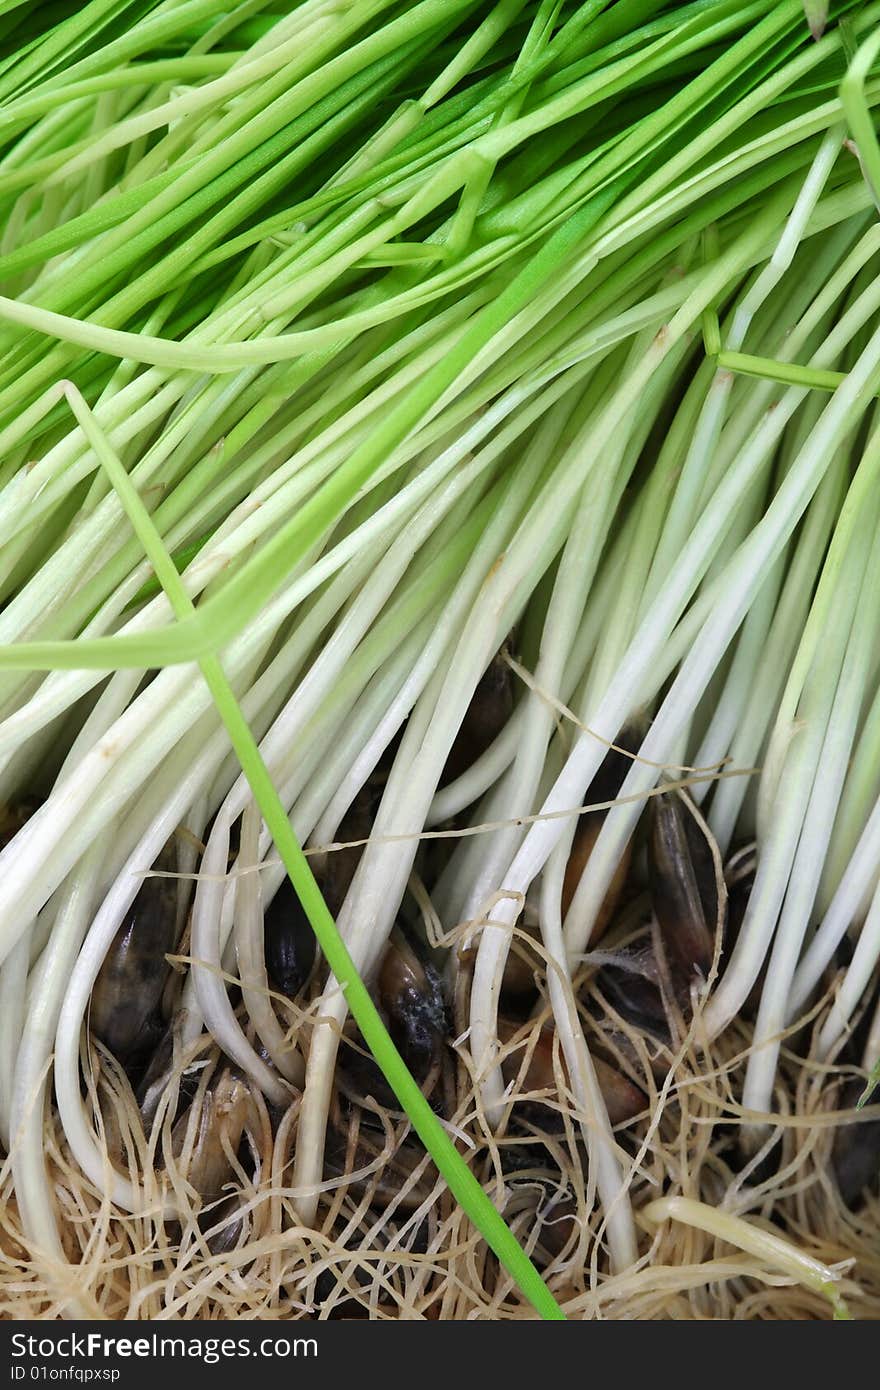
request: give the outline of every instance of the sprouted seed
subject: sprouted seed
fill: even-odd
[[[441,1051],[447,1036],[446,1008],[440,979],[429,959],[422,960],[400,930],[394,929],[378,971],[377,987],[380,1004],[389,1018],[389,1032],[414,1075],[423,1076],[440,1061]]]
[[[292,886],[285,879],[270,904],[266,907],[263,918],[265,959],[269,982],[275,989],[294,1001],[312,970],[315,956],[314,937]]]
[[[234,1168],[237,1153],[249,1122],[253,1123],[253,1102],[247,1082],[227,1066],[216,1072],[203,1092],[174,1124],[171,1136],[171,1150],[179,1171],[186,1181],[203,1200],[209,1201],[219,1197]]]
[[[93,0],[88,8],[7,6],[0,72],[0,1317],[51,1319],[871,1319],[880,1316],[878,1120],[880,921],[880,226],[880,0],[398,0],[278,0],[231,9],[221,0]]]
[[[176,893],[174,880],[162,877],[163,868],[174,872],[177,861],[173,852],[164,851],[155,864],[156,876],[146,879],[132,903],[127,919],[120,928],[106,955],[94,985],[89,1006],[89,1022],[92,1033],[123,1063],[135,1063],[152,1049],[162,1032],[160,1006],[171,969],[167,958],[177,947]]]
[[[653,799],[648,813],[650,822],[648,852],[649,876],[652,903],[666,955],[677,978],[685,982],[695,974],[708,977],[716,949],[716,937],[723,932],[726,913],[726,889],[723,878],[716,872],[717,852],[714,858],[705,836],[705,827],[700,827],[691,812],[684,794],[675,793]]]

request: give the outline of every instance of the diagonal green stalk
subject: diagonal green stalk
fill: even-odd
[[[518,1286],[544,1320],[564,1320],[565,1315],[538,1272],[450,1140],[391,1039],[339,933],[292,828],[252,732],[216,655],[201,656],[198,663],[261,813],[330,968],[345,995],[352,1014],[383,1073],[454,1196]],[[196,612],[162,539],[123,466],[77,388],[67,385],[64,391],[76,417],[107,474],[179,620]]]

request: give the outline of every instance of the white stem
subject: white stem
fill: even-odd
[[[65,1277],[60,1272],[68,1264],[58,1230],[55,1201],[46,1166],[44,1124],[53,1043],[63,994],[88,925],[100,864],[100,850],[95,847],[68,880],[53,923],[51,951],[45,952],[38,965],[28,999],[28,1013],[15,1066],[11,1124],[12,1134],[11,1155],[16,1197],[23,1231],[31,1243],[57,1272],[58,1293],[68,1295],[63,1308],[65,1316],[82,1318],[95,1316],[94,1306],[69,1292],[76,1287],[74,1272]]]
[[[846,970],[828,1017],[821,1030],[818,1042],[818,1056],[823,1059],[828,1057],[847,1028],[851,1017],[864,995],[880,957],[880,884],[873,897],[868,915],[859,934],[852,960]]]
[[[601,1201],[608,1232],[612,1269],[618,1274],[632,1267],[638,1258],[637,1243],[628,1191],[623,1177],[607,1109],[578,1016],[564,944],[560,904],[567,857],[556,850],[551,856],[542,876],[540,902],[541,936],[548,953],[547,977],[551,1003],[577,1105],[585,1117],[580,1124]]]
[[[232,1009],[223,972],[223,940],[228,933],[221,930],[221,921],[225,913],[231,924],[235,883],[225,877],[229,855],[230,812],[225,810],[218,815],[203,857],[191,922],[192,981],[196,1000],[206,1025],[223,1051],[238,1064],[271,1101],[278,1106],[288,1103],[290,1096],[286,1085],[255,1051],[246,1037]],[[186,1042],[192,1040],[193,1026],[184,1034]]]
[[[254,802],[246,808],[242,821],[239,864],[241,872],[235,881],[234,938],[243,999],[256,1032],[277,1069],[286,1080],[298,1087],[302,1085],[305,1073],[304,1061],[278,1021],[270,997],[265,961],[262,900],[259,857],[260,815]]]
[[[21,936],[0,969],[0,1140],[8,1153],[9,1149],[12,1125],[11,1116],[13,1097],[13,1075],[26,1018],[27,981],[33,923]]]
[[[792,983],[791,1007],[794,1014],[802,1009],[848,929],[858,920],[862,903],[876,881],[880,859],[880,799],[878,799],[865,826],[855,851],[825,916],[802,958]]]
[[[791,985],[820,879],[863,699],[880,576],[880,543],[876,543],[865,570],[864,527],[859,535],[853,537],[847,557],[848,563],[835,592],[833,631],[823,646],[818,673],[820,692],[806,691],[803,714],[807,729],[801,737],[812,742],[810,723],[815,723],[817,750],[813,782],[784,903],[768,964],[743,1090],[743,1103],[748,1109],[765,1112],[771,1109],[772,1091],[782,1031],[791,1014]],[[876,507],[864,515],[869,534],[877,515]]]

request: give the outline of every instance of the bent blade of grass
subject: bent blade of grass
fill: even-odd
[[[844,1300],[837,1291],[838,1279],[834,1270],[801,1251],[793,1243],[737,1216],[693,1199],[678,1196],[662,1198],[649,1204],[641,1214],[649,1225],[658,1225],[667,1220],[677,1220],[732,1244],[764,1261],[773,1268],[781,1270],[795,1281],[815,1291],[830,1302],[836,1320],[850,1320],[851,1316]]]

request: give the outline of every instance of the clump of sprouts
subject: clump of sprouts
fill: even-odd
[[[19,16],[21,47],[0,74],[0,795],[8,810],[0,861],[0,1306],[20,1317],[490,1317],[877,1317],[878,1113],[870,1082],[880,1062],[880,668],[875,637],[880,596],[880,153],[875,134],[879,4],[803,8],[800,1],[383,3],[143,7],[121,28],[98,1],[52,28]]]

